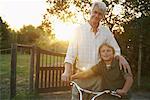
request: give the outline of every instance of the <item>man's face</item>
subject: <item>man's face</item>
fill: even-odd
[[[93,9],[91,14],[91,18],[94,22],[98,22],[99,24],[99,22],[103,17],[103,15],[98,6],[96,5]]]
[[[101,59],[105,61],[111,61],[112,60],[114,56],[112,48],[109,47],[104,45],[103,47],[102,45],[102,48],[100,50]]]

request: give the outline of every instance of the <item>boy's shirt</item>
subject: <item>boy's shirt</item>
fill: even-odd
[[[102,85],[102,90],[108,89],[113,90],[115,90],[119,88],[122,88],[125,82],[124,76],[128,73],[124,73],[124,71],[119,69],[119,61],[115,59],[114,59],[111,65],[112,66],[106,67],[106,64],[102,61],[101,61],[96,65],[92,67],[92,71],[96,74],[94,75],[101,75],[102,77],[102,82],[101,87]]]

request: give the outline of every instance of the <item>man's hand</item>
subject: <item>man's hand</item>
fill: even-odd
[[[119,63],[120,69],[121,71],[123,67],[125,73],[127,73],[128,72],[131,76],[132,74],[131,69],[129,63],[128,64],[127,60],[122,56],[117,57],[119,58]]]
[[[70,80],[71,74],[68,72],[69,73],[65,72],[64,72],[61,77],[61,80],[67,82],[71,81]]]
[[[67,82],[71,81],[70,80],[70,79],[72,72],[72,65],[69,63],[65,63],[65,70],[63,74],[61,76],[61,80]]]

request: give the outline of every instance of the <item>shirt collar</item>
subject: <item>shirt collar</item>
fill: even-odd
[[[101,33],[99,32],[102,26],[102,24],[100,22],[99,25],[97,29],[98,31],[97,30],[96,36]],[[92,27],[89,22],[88,20],[87,22],[88,28],[91,33],[92,31]]]
[[[111,65],[111,69],[112,68],[116,65],[117,61],[115,58],[111,61],[113,62],[109,65]],[[106,65],[104,61],[102,60],[100,61],[103,66],[106,67]]]

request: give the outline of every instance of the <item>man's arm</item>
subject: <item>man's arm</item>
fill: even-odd
[[[114,47],[115,51],[115,57],[119,59],[119,62],[120,70],[124,69],[124,72],[129,72],[127,73],[132,74],[131,71],[131,69],[128,62],[127,61],[122,55],[121,57],[121,53],[120,48],[115,38],[109,29],[107,31],[107,43]]]
[[[78,41],[77,43],[78,39],[77,41],[78,38],[76,33],[73,34],[75,35],[73,39],[71,39],[73,40],[69,42],[69,44],[66,55],[65,59],[64,63],[65,61],[65,68],[64,72],[61,77],[62,81],[67,81],[65,82],[70,81],[70,77],[72,73],[72,65],[73,65],[75,60],[77,56],[78,48]]]
[[[74,63],[75,59],[77,56],[77,43],[76,42],[72,42],[71,44],[70,42],[66,55],[64,63],[65,61],[65,68],[64,72],[61,77],[62,81],[67,81],[65,82],[70,81],[70,77],[72,73],[72,66]]]
[[[65,68],[64,72],[61,77],[61,80],[64,81],[69,82],[70,81],[70,77],[72,73],[72,64],[68,63],[65,63]]]
[[[123,68],[125,73],[130,73],[128,74],[132,75],[131,68],[129,64],[126,59],[122,56],[120,55],[121,56],[118,55],[115,57],[119,59],[119,63],[120,69],[121,71],[123,66]]]
[[[129,74],[126,78],[125,76],[125,80],[126,80],[124,85],[122,89],[117,89],[117,93],[121,95],[126,95],[128,91],[131,87],[133,83],[133,79],[132,75]]]

